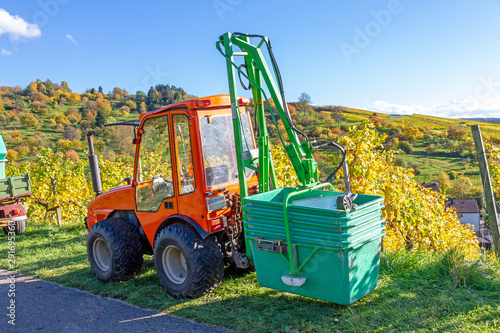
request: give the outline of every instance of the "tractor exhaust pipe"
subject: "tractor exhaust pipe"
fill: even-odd
[[[89,148],[89,152],[88,156],[91,175],[93,190],[96,194],[96,197],[102,193],[102,187],[100,171],[97,156],[94,152],[94,146],[92,136],[96,133],[92,131],[87,133],[87,139]]]

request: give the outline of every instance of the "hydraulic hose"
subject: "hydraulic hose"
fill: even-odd
[[[266,44],[277,78],[284,109],[287,120],[293,130],[303,136],[307,142],[311,145],[311,143],[309,139],[303,132],[296,128],[291,118],[290,114],[286,100],[281,76],[278,66],[273,53],[270,41],[266,37],[262,35],[248,34],[235,32],[231,35],[234,37],[242,36],[249,37],[253,37],[260,38]]]

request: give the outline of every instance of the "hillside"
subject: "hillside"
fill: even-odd
[[[75,160],[84,156],[86,149],[84,134],[91,130],[95,131],[97,136],[96,145],[97,150],[111,160],[120,157],[129,161],[133,150],[128,140],[126,144],[123,139],[133,136],[132,130],[119,128],[102,128],[103,124],[112,122],[138,119],[138,114],[193,97],[180,88],[167,85],[158,85],[151,87],[147,93],[139,91],[135,94],[130,94],[124,89],[116,87],[108,93],[104,93],[102,87],[92,88],[83,93],[74,93],[64,81],[59,84],[53,83],[49,80],[45,81],[37,80],[24,89],[20,87],[0,87],[0,122],[2,126],[2,133],[8,149],[8,159],[15,162],[32,161],[40,149],[45,147],[64,152],[66,158]]]
[[[0,86],[0,122],[3,126],[2,133],[8,148],[8,158],[15,163],[31,162],[42,147],[47,147],[64,153],[65,158],[75,160],[83,158],[86,154],[85,133],[91,130],[96,132],[95,149],[107,159],[113,161],[118,158],[128,162],[132,161],[134,152],[131,143],[134,134],[130,128],[102,127],[105,123],[138,119],[138,114],[193,97],[181,88],[163,84],[151,87],[147,93],[139,91],[130,95],[126,90],[116,87],[105,94],[102,87],[88,89],[85,93],[73,93],[66,82],[56,83],[38,80],[25,88]],[[452,188],[461,174],[469,179],[471,184],[476,186],[480,184],[473,145],[468,125],[479,123],[487,141],[500,142],[500,124],[485,123],[474,120],[451,119],[421,115],[396,116],[340,106],[310,106],[298,102],[288,104],[296,125],[312,139],[337,141],[349,131],[349,127],[365,121],[373,121],[379,133],[387,133],[384,149],[397,149],[401,152],[394,164],[414,169],[418,181],[435,182],[441,172],[450,176],[450,193],[462,196],[475,194],[478,190],[469,187],[468,194],[458,193]],[[326,152],[317,152],[316,156],[323,179],[333,170],[332,157]],[[269,123],[269,131],[277,144],[277,130]],[[280,123],[279,130],[285,131]]]

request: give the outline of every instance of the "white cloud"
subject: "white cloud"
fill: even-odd
[[[0,52],[1,55],[5,56],[9,56],[13,54],[13,52],[11,51],[7,51],[9,50],[2,49]]]
[[[18,15],[14,16],[10,14],[5,10],[0,8],[0,36],[3,34],[9,34],[11,40],[15,41],[22,37],[23,38],[31,39],[36,38],[41,36],[41,30],[37,24],[30,24],[28,23]]]
[[[365,106],[365,109],[372,111],[391,114],[411,115],[415,113],[441,117],[456,118],[494,117],[500,117],[500,99],[490,99],[481,101],[472,99],[468,99],[466,100],[454,100],[444,103],[438,104],[431,106],[418,105],[414,104],[410,105],[393,104],[386,101],[376,101]]]
[[[74,38],[70,35],[68,34],[65,35],[65,36],[76,45],[78,45]]]

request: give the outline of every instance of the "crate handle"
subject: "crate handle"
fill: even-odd
[[[316,189],[326,187],[330,187],[333,192],[334,190],[333,185],[329,183],[319,183],[319,184],[300,190],[293,192],[288,193],[284,199],[283,204],[283,211],[285,226],[286,236],[286,240],[287,244],[292,244],[291,239],[290,228],[289,223],[288,212],[289,202],[291,198],[296,196],[300,194],[306,193]],[[292,251],[288,251],[288,261],[290,268],[290,273],[292,277],[300,271],[294,264],[294,257]]]

